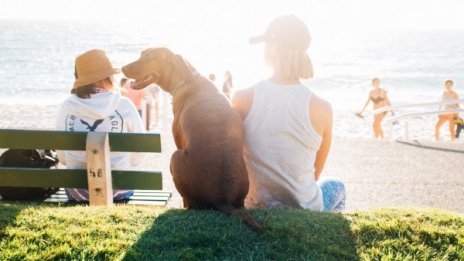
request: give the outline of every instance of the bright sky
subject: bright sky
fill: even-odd
[[[270,17],[286,13],[292,13],[305,17],[311,24],[346,29],[361,28],[406,29],[447,29],[456,30],[463,29],[464,23],[464,0],[391,0],[387,1],[373,0],[303,0],[267,1],[185,0],[181,1],[117,0],[66,0],[2,0],[2,6],[0,10],[0,18],[61,19],[93,20],[124,19],[133,21],[148,20],[178,20],[197,22],[202,19],[207,20],[212,16],[221,20],[227,20],[231,19],[241,21],[242,27],[247,27],[252,24],[261,24],[262,19],[268,21]]]
[[[161,1],[139,0],[8,0],[2,0],[0,11],[0,19],[26,19],[75,20],[118,23],[123,22],[129,28],[139,29],[152,25],[156,30],[147,32],[139,37],[156,35],[151,42],[160,41],[185,56],[205,73],[215,70],[217,72],[229,69],[237,71],[244,67],[243,60],[239,61],[238,56],[247,57],[249,61],[256,59],[262,60],[262,51],[258,49],[249,50],[247,41],[249,37],[263,32],[268,23],[275,17],[284,14],[295,14],[304,20],[308,25],[314,40],[310,52],[324,48],[338,48],[353,38],[353,33],[374,31],[425,30],[464,30],[464,0],[456,0],[306,0],[264,1],[248,0],[183,0]],[[241,78],[252,78],[250,74]],[[248,70],[242,74],[252,73]],[[115,30],[120,29],[115,25]]]

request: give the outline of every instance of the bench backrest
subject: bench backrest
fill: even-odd
[[[150,152],[157,153],[161,152],[161,145],[160,134],[112,133],[84,132],[74,132],[39,130],[24,130],[2,129],[0,133],[0,148],[25,149],[83,150],[87,153],[87,169],[56,169],[14,168],[0,167],[0,187],[58,187],[89,188],[92,206],[92,190],[91,186],[96,185],[95,194],[105,194],[105,201],[112,201],[112,189],[142,189],[149,190],[162,189],[162,176],[160,171],[122,171],[110,170],[109,151],[128,152]],[[111,200],[107,197],[111,196]],[[108,205],[108,202],[103,204]]]
[[[71,132],[61,131],[39,130],[26,130],[0,129],[0,148],[23,149],[44,149],[67,150],[86,150],[86,144],[87,132]],[[141,134],[137,133],[109,133],[109,143],[111,151],[130,152],[146,152],[161,153],[161,145],[160,134],[152,133],[149,134],[145,133]]]

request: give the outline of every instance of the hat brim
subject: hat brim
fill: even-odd
[[[95,72],[94,74],[79,78],[74,82],[73,89],[88,85],[105,79],[111,76],[112,75],[117,74],[121,72],[121,69],[117,68],[113,68],[103,71]]]
[[[255,44],[265,42],[268,40],[266,35],[264,34],[262,35],[260,35],[252,37],[249,39],[249,43],[251,44]]]

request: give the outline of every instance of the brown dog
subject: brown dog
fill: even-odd
[[[141,89],[152,83],[159,85],[162,89],[172,95],[174,119],[172,128],[173,134],[178,150],[172,155],[170,168],[176,188],[184,199],[184,205],[190,209],[204,209],[213,208],[226,213],[238,215],[257,232],[262,229],[246,211],[242,210],[249,186],[248,176],[242,153],[244,138],[242,123],[238,114],[234,111],[226,97],[220,93],[214,85],[207,79],[197,74],[193,67],[180,56],[175,54],[166,48],[152,48],[142,52],[138,60],[123,67],[123,73],[129,78],[136,79],[133,89]]]

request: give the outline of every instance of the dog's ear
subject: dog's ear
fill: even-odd
[[[189,80],[189,79],[193,78],[194,72],[196,71],[194,67],[184,58],[180,55],[176,54],[174,57],[173,61],[173,65],[179,73],[180,74],[179,76],[185,80]]]

